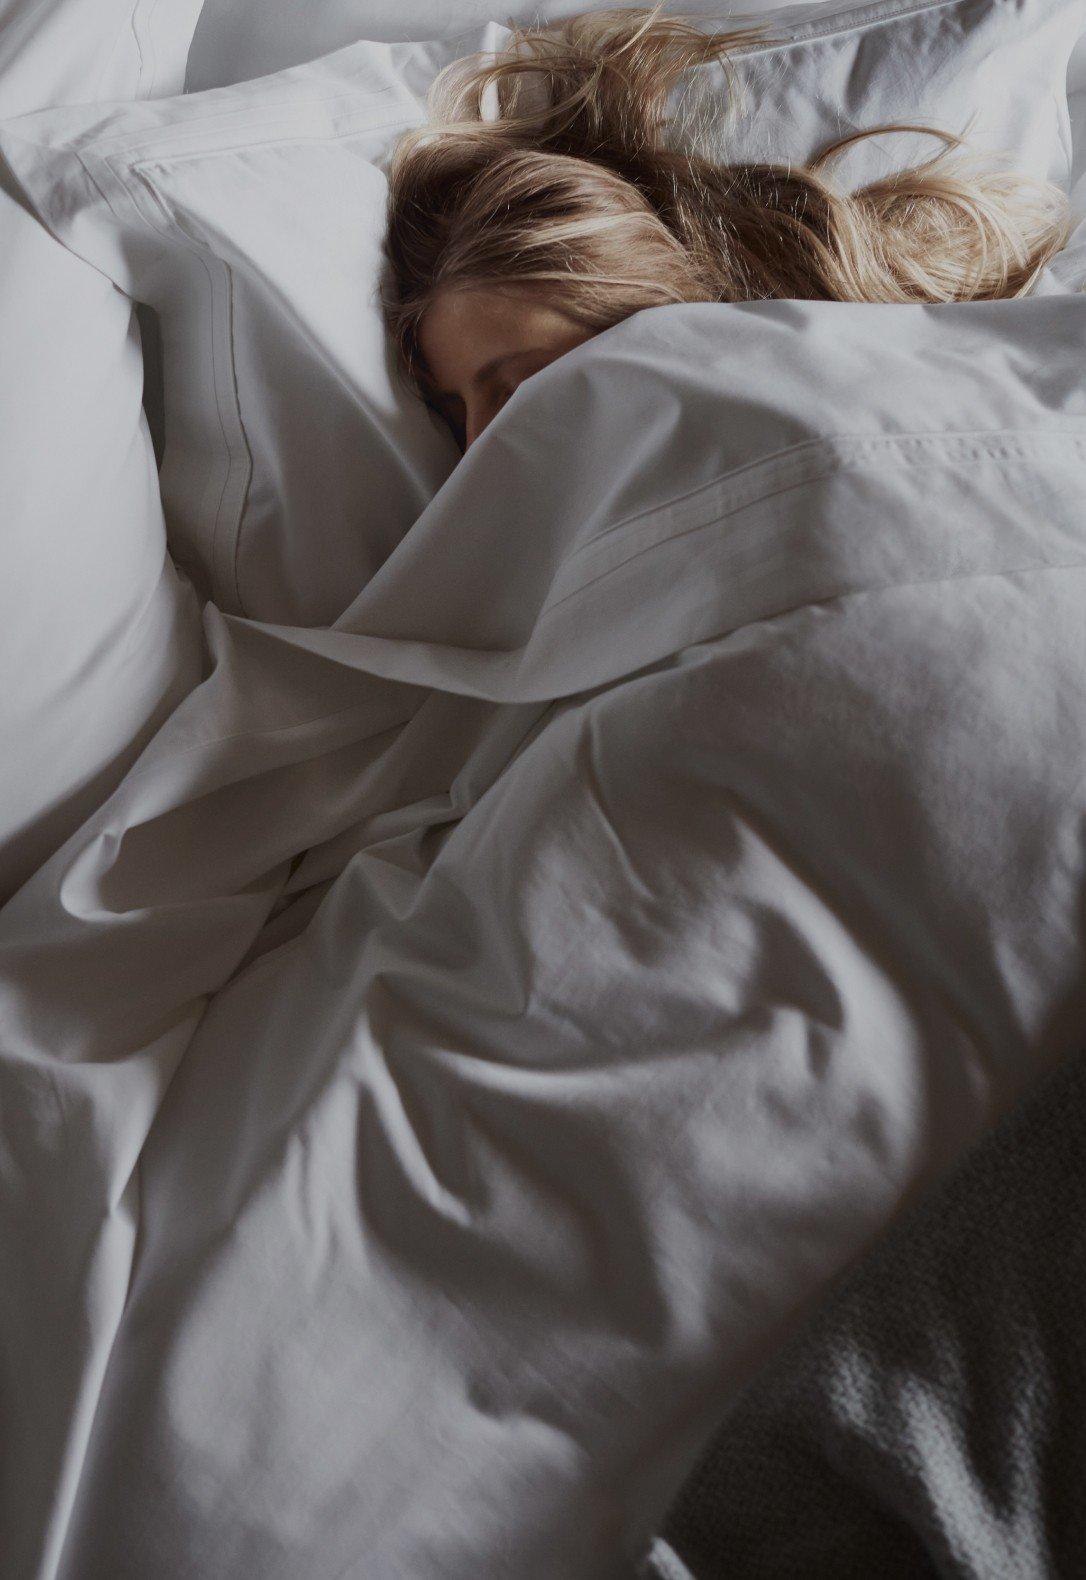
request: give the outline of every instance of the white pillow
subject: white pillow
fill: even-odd
[[[394,41],[437,38],[463,32],[488,20],[494,9],[488,0],[326,0],[317,11],[299,8],[294,0],[205,0],[190,52],[186,86],[190,92],[222,86],[300,64],[362,39]],[[1086,215],[1086,31],[1071,61],[1068,80],[1076,176],[1081,188],[1078,212]],[[612,8],[616,0],[507,0],[500,8],[501,19],[521,23],[556,20],[578,12]],[[772,0],[742,0],[732,9],[715,0],[665,0],[665,11],[761,22],[775,7]],[[838,9],[864,9],[863,0],[839,0]]]
[[[172,544],[222,608],[274,621],[327,624],[343,611],[441,483],[457,456],[446,433],[398,383],[385,346],[376,289],[384,199],[383,164],[399,131],[421,118],[426,87],[439,66],[467,50],[500,46],[505,32],[493,25],[484,33],[436,44],[362,44],[257,82],[150,105],[32,117],[6,128],[0,143],[36,208],[58,236],[161,315],[164,342],[167,438],[162,480]],[[1066,64],[1081,24],[1081,0],[892,0],[857,13],[832,2],[775,16],[774,36],[789,30],[792,42],[755,48],[739,61],[749,117],[727,140],[728,156],[805,159],[820,144],[858,125],[907,118],[962,130],[975,110],[974,142],[1006,152],[1020,170],[1066,181],[1069,167]],[[855,178],[932,150],[899,137],[849,158]]]
[[[190,46],[204,0],[0,0],[0,119],[15,116],[48,106],[116,99],[134,99],[178,93],[183,86]]]
[[[203,672],[199,606],[168,558],[153,455],[140,403],[144,369],[131,304],[111,282],[53,239],[8,189],[11,179],[0,165],[0,530],[3,545],[0,612],[0,902],[17,888],[109,794],[151,734]],[[9,0],[0,17],[0,115],[71,101],[176,91],[181,82],[199,1]]]
[[[0,615],[0,902],[14,891],[109,795],[146,741],[203,673],[199,606],[166,554],[164,526],[151,444],[141,407],[142,361],[130,303],[100,274],[60,245],[0,188],[0,520],[3,542]]]
[[[309,61],[363,39],[395,41],[443,39],[479,27],[496,16],[506,23],[521,25],[552,22],[580,13],[614,8],[617,0],[508,0],[496,5],[493,0],[323,0],[319,8],[299,7],[296,0],[205,0],[190,53],[186,86],[190,93],[227,85]],[[776,10],[775,0],[743,0],[731,7],[718,0],[664,0],[665,12],[745,19]],[[839,0],[838,8],[861,5],[863,0]],[[645,0],[618,0],[628,6]]]
[[[423,118],[425,94],[438,68],[464,49],[366,44],[307,67],[223,91],[152,103],[35,115],[3,126],[0,146],[42,219],[61,240],[158,313],[161,330],[167,436],[160,481],[174,555],[221,608],[275,621],[325,625],[344,610],[436,492],[459,457],[449,432],[402,385],[384,331],[377,291],[387,190],[380,164],[400,131]],[[495,27],[484,38],[494,48],[504,35]]]
[[[757,46],[741,61],[740,80],[745,113],[726,136],[723,151],[731,160],[806,160],[831,139],[884,122],[920,123],[961,134],[983,155],[1006,158],[1016,170],[1068,186],[1072,156],[1067,94],[1068,61],[1086,23],[1082,0],[935,0],[913,5],[894,0],[856,10],[843,9],[838,0],[770,13],[760,21],[780,43]],[[866,141],[848,153],[840,171],[856,185],[938,152],[935,140],[896,134]]]

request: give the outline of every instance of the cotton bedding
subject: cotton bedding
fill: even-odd
[[[131,328],[131,309],[106,280],[58,244],[4,187],[0,178],[0,842],[0,904],[102,803],[170,712],[203,675],[199,605],[169,558],[152,448],[140,404],[143,377],[139,343]]]
[[[1079,1047],[1086,1017],[1083,679],[1086,674],[1086,299],[1058,296],[939,309],[788,303],[654,308],[585,344],[523,385],[342,619],[326,631],[263,624],[205,609],[212,671],[170,717],[114,794],[0,913],[3,1129],[2,1342],[6,1450],[0,1500],[6,1572],[18,1576],[364,1576],[368,1580],[601,1580],[626,1573],[725,1406],[846,1267],[1041,1075]]]
[[[15,116],[47,106],[162,96],[179,91],[184,83],[194,33],[201,18],[204,0],[84,0],[0,0],[0,117]]]
[[[202,675],[201,627],[196,599],[169,557],[154,453],[140,406],[145,372],[130,305],[99,272],[89,268],[43,229],[0,159],[0,904],[100,805],[165,718]],[[179,91],[199,7],[197,0],[92,0],[0,0],[0,119],[103,96],[115,100]]]
[[[494,7],[479,0],[327,0],[317,12],[302,11],[289,0],[205,0],[189,57],[186,85],[190,92],[219,87],[305,62],[363,38],[382,40],[420,40],[446,38],[490,20]],[[1077,152],[1076,207],[1079,219],[1086,217],[1086,169],[1082,165],[1086,144],[1086,34],[1072,55],[1067,76],[1070,115]],[[554,21],[575,11],[604,8],[611,0],[528,0],[501,6],[501,17],[523,23],[541,17]],[[717,0],[674,0],[665,9],[715,16],[739,14],[739,7],[726,7]],[[741,14],[759,22],[777,9],[761,0],[745,0]],[[1015,91],[1022,81],[1012,70],[993,96]],[[860,3],[850,7],[870,17],[873,7]],[[810,12],[810,3],[790,8],[795,16]],[[960,37],[946,40],[951,49],[961,42]],[[973,97],[965,91],[959,97],[964,103]],[[870,74],[865,71],[863,81],[870,88]]]

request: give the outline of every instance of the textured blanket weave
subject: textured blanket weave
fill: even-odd
[[[644,1573],[660,1580],[870,1580],[922,1580],[929,1575],[966,1580],[1053,1580],[1086,1574],[1086,1425],[1083,1408],[1086,1367],[1086,1056],[1064,1065],[842,1284],[818,1318],[732,1413],[677,1499]]]

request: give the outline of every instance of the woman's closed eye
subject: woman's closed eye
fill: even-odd
[[[573,347],[590,338],[590,332],[553,307],[498,292],[458,291],[437,294],[419,325],[418,344],[435,408],[443,415],[464,451],[475,441],[523,383]]]
[[[467,441],[468,413],[467,404],[461,396],[444,392],[432,397],[432,405],[449,427],[461,451],[465,450]],[[477,433],[488,425],[509,400],[522,380],[518,379],[488,389],[472,403]]]
[[[523,376],[511,377],[507,376],[503,379],[487,381],[474,404],[478,414],[488,422],[496,415],[523,381]]]
[[[428,404],[445,422],[450,429],[461,451],[465,449],[466,412],[464,402],[460,397],[443,394],[432,394],[428,400]]]

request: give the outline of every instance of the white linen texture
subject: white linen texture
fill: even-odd
[[[780,303],[653,308],[578,348],[523,385],[333,630],[275,626],[205,609],[213,666],[103,806],[0,912],[3,1129],[0,1306],[7,1418],[0,1510],[14,1576],[410,1580],[607,1580],[627,1573],[686,1468],[736,1392],[847,1265],[1045,1069],[1079,1048],[1084,1020],[1086,449],[1086,299],[1053,297],[939,308]]]
[[[316,62],[237,86],[145,105],[79,110],[28,118],[5,127],[2,146],[37,212],[58,237],[160,316],[168,400],[161,484],[172,551],[200,589],[226,611],[287,623],[330,625],[374,573],[448,475],[457,455],[444,424],[428,415],[397,374],[383,328],[378,294],[389,151],[399,133],[424,118],[425,94],[438,68],[468,51],[499,49],[508,32],[494,23],[454,38],[415,44],[358,43]],[[1029,174],[1068,183],[1070,159],[1066,82],[1068,57],[1082,26],[1081,0],[893,0],[857,11],[832,2],[773,14],[772,38],[738,58],[741,112],[721,133],[721,154],[732,159],[805,159],[834,137],[883,121],[931,121]],[[894,136],[851,151],[841,173],[856,182],[935,151],[931,139]],[[707,102],[726,103],[724,75],[715,67],[698,74]]]
[[[0,0],[0,118],[12,117],[47,107],[100,101],[142,99],[178,93],[184,85],[190,49],[203,6],[202,0]]]
[[[3,543],[0,631],[0,759],[0,900],[13,892],[100,805],[165,718],[204,673],[198,601],[168,555],[152,445],[140,404],[144,369],[130,303],[102,275],[60,245],[0,184],[0,533]]]
[[[163,513],[152,446],[140,406],[145,370],[130,303],[112,284],[47,233],[30,212],[0,158],[0,835],[0,903],[101,804],[164,718],[203,674],[197,600],[167,555]],[[117,101],[179,91],[200,4],[190,0],[0,0],[0,118],[103,98]]]

